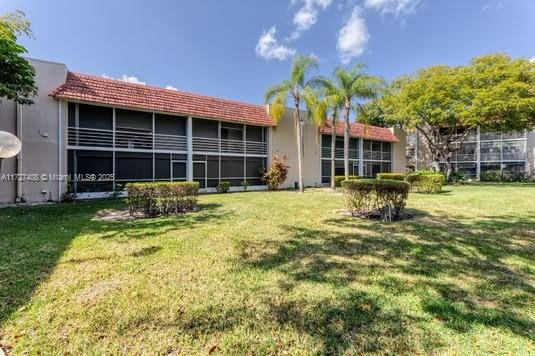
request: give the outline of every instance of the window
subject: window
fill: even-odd
[[[116,109],[116,126],[117,130],[131,130],[145,132],[152,132],[152,113],[146,112],[127,110],[120,109]]]
[[[230,140],[243,141],[243,125],[236,124],[222,123],[221,128],[221,139]]]
[[[221,156],[221,180],[229,180],[232,186],[239,186],[244,179],[244,157],[233,157]]]
[[[155,179],[162,179],[169,180],[171,177],[171,155],[169,154],[155,154]]]
[[[107,130],[112,130],[113,120],[113,109],[111,108],[92,105],[78,104],[79,110],[79,127],[83,128],[87,128]]]
[[[186,134],[186,118],[184,117],[175,116],[159,114],[155,114],[155,133],[158,134],[174,135],[185,136]]]
[[[75,191],[79,193],[96,192],[108,192],[113,190],[113,182],[107,179],[107,175],[113,174],[113,152],[78,150],[80,151],[68,150],[68,172],[70,176],[70,180],[74,182]],[[95,179],[90,178],[88,175],[96,175]]]
[[[260,126],[247,125],[246,128],[246,139],[247,141],[260,142],[265,142],[264,133],[264,128]]]
[[[116,179],[123,180],[152,180],[152,154],[123,152],[116,152]]]
[[[195,118],[192,122],[193,137],[218,138],[218,128],[219,126],[218,121],[210,120],[199,119]]]

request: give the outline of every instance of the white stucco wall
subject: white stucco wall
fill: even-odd
[[[66,173],[66,151],[62,148],[62,172],[58,172],[58,145],[60,141],[58,134],[58,118],[59,102],[49,96],[51,91],[65,82],[67,73],[67,69],[64,64],[30,59],[30,63],[36,68],[36,81],[39,91],[37,96],[33,98],[34,105],[18,106],[18,113],[22,118],[22,128],[19,127],[19,138],[22,142],[22,148],[18,161],[19,169],[17,170],[16,158],[12,158],[5,161],[2,167],[2,174],[12,173],[31,174],[38,174],[40,178],[36,181],[25,180],[17,186],[14,182],[0,182],[0,202],[14,202],[16,197],[21,197],[30,202],[38,202],[50,199],[57,200],[60,194],[57,181],[43,180],[43,175],[64,174]],[[17,106],[12,102],[3,101],[0,105],[1,129],[17,134]],[[62,137],[61,142],[65,142],[66,136],[66,110],[63,106],[62,115]]]

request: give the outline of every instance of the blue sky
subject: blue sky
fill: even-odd
[[[421,67],[438,64],[464,64],[474,56],[500,50],[516,57],[535,57],[535,0],[263,0],[192,0],[170,1],[159,0],[89,1],[50,0],[44,1],[3,0],[0,4],[0,14],[20,8],[32,22],[35,39],[22,39],[31,57],[63,62],[73,71],[141,81],[157,86],[172,86],[181,90],[255,103],[262,103],[265,88],[284,79],[288,74],[293,54],[313,54],[320,60],[320,74],[330,74],[335,67],[342,65],[350,66],[358,62],[365,63],[370,73],[392,79],[399,75],[411,73]]]

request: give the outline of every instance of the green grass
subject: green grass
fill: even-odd
[[[445,193],[434,195],[410,194],[408,206],[416,216],[411,220],[386,224],[347,217],[338,212],[344,205],[343,195],[324,189],[312,189],[303,194],[292,192],[257,192],[201,196],[201,211],[183,216],[125,222],[106,222],[93,219],[100,210],[125,206],[122,202],[84,203],[0,210],[0,346],[13,353],[206,353],[211,351],[239,354],[370,353],[535,354],[535,185],[448,186]]]

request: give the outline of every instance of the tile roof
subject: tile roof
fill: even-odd
[[[355,137],[381,141],[392,142],[399,142],[399,141],[392,131],[388,128],[381,127],[362,124],[360,123],[350,123],[350,136]],[[345,127],[344,122],[338,120],[336,123],[336,136],[343,136]],[[322,128],[322,133],[327,134],[332,134],[332,121],[330,121]]]
[[[274,126],[265,106],[249,104],[195,94],[144,85],[129,83],[122,81],[84,74],[69,72],[65,83],[49,94],[56,99],[65,99],[104,104],[122,107],[133,108],[191,116],[216,119],[240,123]]]
[[[69,72],[65,83],[51,92],[51,96],[57,99],[64,99],[109,105],[128,108],[134,108],[174,114],[216,119],[225,121],[257,125],[276,126],[270,117],[265,106],[250,104],[190,93],[131,83],[113,79],[78,73]],[[356,123],[351,123],[351,136],[376,140],[395,142],[399,141],[394,134],[387,128],[373,126]],[[337,135],[343,135],[344,123],[338,120],[337,125]],[[326,134],[331,134],[331,124],[328,123],[321,131]]]

